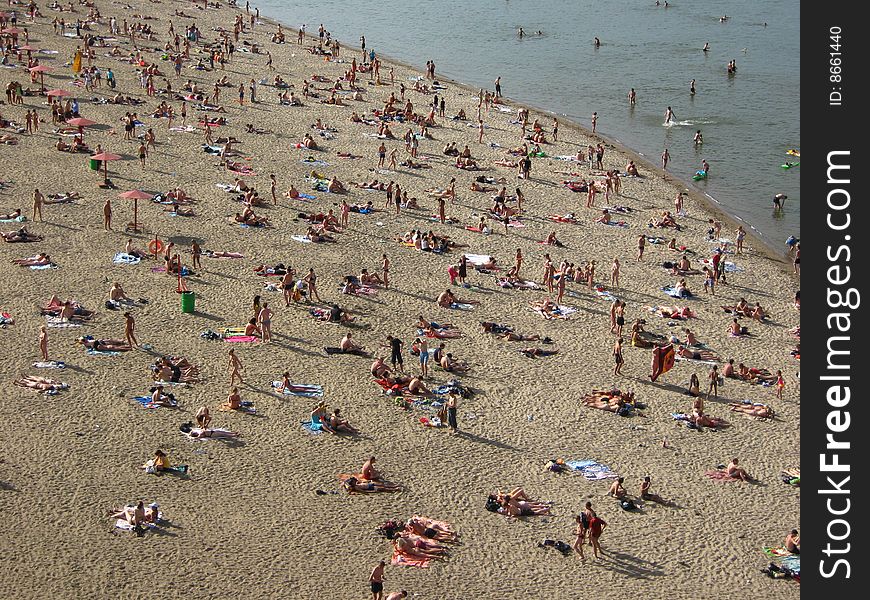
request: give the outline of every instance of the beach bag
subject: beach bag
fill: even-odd
[[[492,512],[497,512],[500,510],[501,506],[496,500],[492,498],[488,498],[485,505],[486,510]]]

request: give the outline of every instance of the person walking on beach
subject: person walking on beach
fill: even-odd
[[[642,234],[638,237],[637,244],[637,256],[636,260],[639,262],[642,261],[646,243],[646,236]]]
[[[240,385],[244,382],[241,373],[244,369],[243,365],[235,353],[234,349],[230,349],[229,352],[228,369],[230,372],[230,386],[233,386],[237,377]]]
[[[260,326],[262,333],[262,342],[266,343],[271,341],[272,338],[271,333],[271,323],[272,311],[269,307],[269,303],[264,303],[257,316],[257,320]]]
[[[575,519],[576,526],[574,530],[575,540],[572,547],[579,555],[581,560],[585,561],[585,558],[583,550],[583,545],[585,541],[586,533],[586,527],[584,522],[583,515],[577,515]]]
[[[495,89],[495,98],[501,98],[502,95],[501,90],[501,84],[500,86],[501,76],[497,77],[494,83]]]
[[[404,373],[403,364],[402,348],[405,343],[391,335],[387,335],[387,340],[391,353],[391,361],[394,370]]]
[[[388,274],[389,274],[391,262],[385,253],[382,256],[382,283],[384,288],[387,289],[389,286]]]
[[[667,169],[667,166],[670,159],[670,155],[668,150],[669,149],[665,148],[661,156],[662,169],[665,170]]]

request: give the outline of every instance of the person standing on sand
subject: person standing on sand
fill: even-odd
[[[48,339],[47,328],[44,324],[40,329],[38,340],[39,347],[41,356],[44,361],[49,361],[48,348]]]
[[[446,403],[447,416],[448,426],[452,434],[458,433],[457,416],[458,403],[457,394],[453,393],[448,395],[448,399]]]
[[[482,119],[479,119],[478,126],[478,143],[483,143],[484,127],[484,123]]]
[[[636,260],[639,262],[643,260],[643,256],[645,248],[646,240],[646,236],[642,234],[638,237],[637,244],[637,256]]]
[[[669,149],[665,148],[661,156],[662,169],[665,170],[667,169],[667,166],[670,159],[670,155],[668,150]]]
[[[111,231],[112,227],[111,225],[112,215],[112,210],[110,198],[105,201],[103,209],[104,219],[104,227],[105,231]]]
[[[43,218],[42,213],[42,208],[44,204],[45,198],[38,188],[35,188],[33,195],[33,222],[42,222]]]
[[[593,112],[591,119],[592,133],[596,133],[597,124],[598,118],[597,112]]]
[[[382,256],[382,283],[384,288],[387,289],[389,286],[388,274],[389,274],[391,262],[385,253]]]
[[[494,83],[495,89],[495,98],[501,98],[502,95],[501,90],[501,86],[500,84],[501,78],[502,77],[498,76]]]
[[[613,375],[621,375],[621,370],[624,364],[624,360],[622,346],[624,340],[621,336],[615,343],[613,349],[612,354],[614,358],[615,364]]]
[[[133,317],[131,313],[125,311],[124,315],[125,321],[125,336],[128,343],[132,348],[138,347],[138,342],[135,336],[135,322]]]
[[[383,583],[384,577],[385,561],[381,560],[373,569],[370,575],[369,580],[372,596],[372,600],[382,600],[383,594]]]
[[[620,262],[618,258],[614,258],[611,269],[611,274],[610,283],[613,288],[619,288]]]
[[[599,540],[601,535],[608,524],[601,518],[596,515],[593,510],[589,520],[589,533],[590,543],[593,548],[593,554],[596,559],[599,558],[599,553],[603,553],[603,550],[601,549]]]
[[[201,261],[202,252],[201,248],[196,240],[194,240],[191,247],[192,257],[192,265],[194,269],[202,269]]]
[[[574,530],[575,540],[572,547],[579,555],[581,560],[585,561],[585,557],[583,551],[583,545],[585,541],[586,533],[586,529],[582,515],[577,515],[575,519],[576,525]]]
[[[271,325],[272,311],[269,307],[269,303],[264,303],[257,316],[257,319],[262,331],[262,340],[264,343],[271,342]]]
[[[273,200],[273,204],[277,206],[277,185],[276,176],[273,172],[269,177],[270,183],[270,192]]]
[[[230,373],[230,386],[233,386],[237,377],[240,385],[244,382],[241,373],[244,369],[243,365],[235,353],[234,349],[229,349],[229,358],[228,365]]]
[[[709,382],[708,389],[706,396],[707,400],[710,398],[711,392],[714,396],[718,397],[718,384],[719,374],[717,365],[713,365],[708,375]]]

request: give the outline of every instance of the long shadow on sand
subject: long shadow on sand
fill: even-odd
[[[611,570],[626,576],[638,579],[648,579],[652,577],[661,576],[665,575],[665,571],[657,564],[644,560],[629,554],[609,550],[602,554],[604,559],[598,564],[603,568]]]
[[[467,440],[496,448],[504,450],[516,451],[520,451],[520,449],[516,447],[506,443],[488,438],[462,430],[458,430],[456,434],[460,437]]]

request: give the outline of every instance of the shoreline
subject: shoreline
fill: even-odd
[[[721,204],[708,198],[706,194],[687,180],[662,169],[645,156],[621,142],[598,133],[592,133],[590,129],[571,118],[549,110],[534,103],[524,103],[514,100],[508,96],[503,96],[504,105],[519,109],[524,108],[530,110],[530,121],[534,114],[559,119],[560,124],[591,139],[600,141],[610,148],[628,156],[639,166],[643,166],[649,173],[682,190],[690,200],[694,200],[712,217],[723,222],[723,232],[727,229],[732,232],[739,225],[746,225],[746,236],[749,248],[769,259],[782,265],[783,270],[788,273],[789,259],[787,252],[777,249],[773,242],[765,239],[746,221],[722,208]],[[387,65],[408,69],[420,75],[424,74],[424,69],[386,54],[375,54]],[[472,95],[476,95],[480,88],[476,89],[469,84],[447,77],[438,76],[437,80],[454,86]],[[297,36],[299,29],[265,13],[261,13],[260,21],[279,26]],[[338,38],[330,38],[339,42],[343,51],[360,52],[359,48]],[[320,39],[305,32],[305,42],[312,41],[316,43]],[[230,8],[243,11],[238,5]]]

